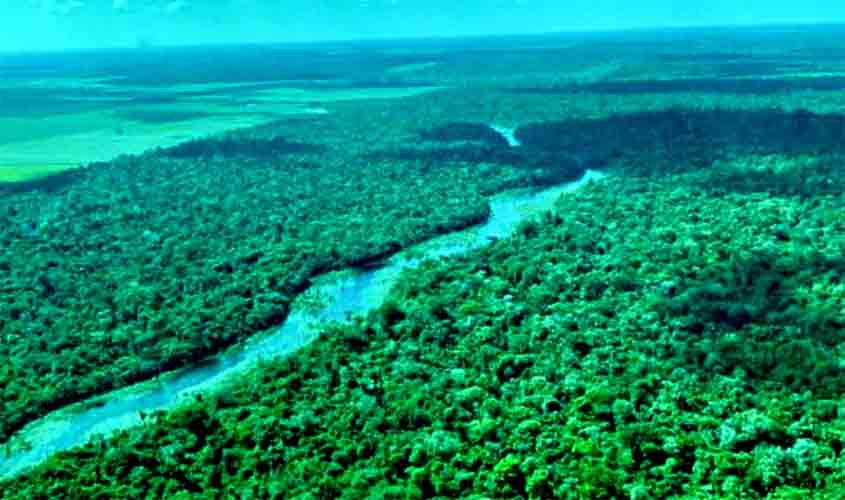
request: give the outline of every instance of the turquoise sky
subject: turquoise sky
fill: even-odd
[[[90,47],[121,47],[143,44],[185,44],[319,40],[380,37],[448,36],[453,35],[632,28],[638,27],[809,22],[845,22],[845,0],[719,0],[701,1],[661,0],[260,0],[0,0],[0,51],[47,50]]]

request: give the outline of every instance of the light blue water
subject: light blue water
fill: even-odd
[[[316,308],[295,307],[281,326],[275,332],[196,365],[114,393],[110,396],[94,398],[97,403],[82,403],[56,412],[30,425],[10,442],[9,449],[18,450],[23,442],[31,444],[31,449],[11,452],[0,460],[0,477],[10,477],[45,460],[54,453],[83,445],[98,435],[107,435],[142,423],[141,412],[147,414],[172,407],[201,390],[212,388],[217,383],[253,368],[260,361],[288,354],[300,348],[318,336],[321,329],[329,322],[346,320],[352,315],[363,314],[381,305],[389,289],[394,285],[402,271],[417,266],[424,260],[447,257],[469,252],[511,235],[522,221],[539,212],[550,209],[561,194],[576,189],[602,175],[589,170],[580,180],[537,192],[498,196],[491,200],[491,215],[483,225],[433,239],[395,255],[380,268],[358,272],[354,271],[339,279],[323,284],[316,284],[303,295],[315,294],[321,298],[321,305]]]

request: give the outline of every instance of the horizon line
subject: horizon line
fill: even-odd
[[[551,31],[533,32],[473,33],[451,35],[383,36],[315,39],[310,41],[296,40],[277,40],[173,44],[125,45],[98,47],[72,47],[63,49],[11,50],[0,49],[0,56],[54,55],[93,52],[126,51],[140,51],[260,46],[303,46],[389,42],[400,42],[478,40],[505,38],[534,37],[544,37],[568,35],[606,35],[632,33],[658,33],[662,31],[690,31],[706,29],[766,28],[766,29],[812,27],[845,28],[845,21],[808,21],[780,22],[776,21],[759,23],[732,23],[662,25],[607,28],[589,28],[583,29],[571,28]]]

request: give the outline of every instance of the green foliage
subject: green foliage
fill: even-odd
[[[348,325],[332,325],[319,340],[284,360],[265,363],[223,396],[190,403],[104,441],[54,456],[39,468],[0,487],[0,498],[262,498],[681,499],[841,498],[845,490],[843,388],[842,196],[837,115],[733,111],[731,106],[838,106],[828,95],[732,98],[692,95],[613,98],[611,94],[514,95],[468,85],[468,89],[385,105],[341,103],[318,126],[293,122],[250,133],[325,147],[326,154],[292,153],[272,162],[237,154],[221,162],[210,155],[197,162],[149,156],[94,169],[56,195],[20,194],[1,201],[3,297],[1,354],[14,362],[0,364],[4,422],[26,422],[51,404],[125,382],[182,355],[217,349],[284,315],[290,299],[314,272],[351,264],[366,264],[425,236],[483,218],[483,196],[505,187],[558,178],[581,168],[609,163],[621,172],[647,175],[686,172],[666,179],[617,179],[561,199],[556,214],[520,227],[518,235],[459,260],[432,262],[406,274],[381,309]],[[612,59],[635,53],[639,64],[612,69],[625,88],[649,76],[648,49],[613,43],[606,49],[492,52],[496,62],[472,52],[447,70],[425,69],[447,83],[561,81],[563,68],[580,72],[602,52]],[[492,146],[418,148],[385,162],[383,151],[401,151],[420,134],[453,122],[456,108],[469,123],[537,121],[528,156]],[[729,105],[710,112],[674,107],[694,100]],[[770,168],[759,154],[773,153],[790,168]],[[484,143],[487,131],[473,129],[457,135]],[[542,164],[565,159],[558,174]]]
[[[175,158],[192,159],[219,157],[252,157],[271,160],[280,158],[284,155],[319,152],[320,148],[307,144],[290,142],[283,137],[275,137],[268,139],[256,139],[248,136],[244,137],[232,134],[224,137],[208,139],[191,140],[162,151],[166,156]]]
[[[447,124],[438,126],[424,131],[420,134],[420,138],[424,140],[440,142],[468,142],[468,141],[485,143],[491,146],[508,148],[507,140],[500,134],[487,125],[482,123],[460,122],[453,122]]]
[[[365,131],[380,124],[379,117],[362,118],[361,114],[387,104],[363,104],[335,115],[290,122],[187,143],[172,149],[117,160],[76,172],[76,181],[53,190],[12,193],[0,198],[0,268],[4,301],[0,305],[0,359],[8,369],[0,374],[0,441],[29,421],[70,402],[119,387],[195,361],[282,322],[293,297],[318,273],[376,261],[422,239],[477,223],[488,215],[485,196],[509,186],[532,184],[533,175],[494,165],[483,178],[463,167],[429,169],[425,164],[365,160],[376,150],[420,124],[408,122],[388,135]],[[372,145],[361,147],[361,138],[344,129],[357,122]]]
[[[740,156],[773,154],[796,155],[800,154],[811,155],[841,153],[845,136],[845,117],[840,114],[817,114],[804,109],[787,112],[778,108],[765,110],[701,109],[677,106],[669,109],[614,114],[596,119],[576,118],[561,122],[534,123],[520,127],[516,135],[526,147],[543,151],[565,151],[582,156],[583,164],[612,164],[625,173],[639,175],[661,175],[692,171],[710,167],[715,161]],[[803,182],[797,178],[770,176],[761,179],[757,176],[732,177],[727,183],[748,186],[766,184],[770,190],[800,192]]]
[[[500,241],[464,259],[431,263],[408,273],[381,309],[350,324],[331,326],[320,340],[286,359],[268,363],[221,399],[195,402],[97,445],[58,455],[32,473],[4,485],[4,499],[61,490],[89,495],[118,495],[145,490],[162,496],[177,490],[219,494],[313,498],[620,498],[797,498],[820,491],[818,498],[830,498],[845,485],[845,469],[839,456],[845,434],[839,416],[843,393],[831,379],[806,377],[808,366],[781,354],[775,371],[761,354],[795,340],[793,330],[810,304],[841,300],[841,290],[829,280],[839,271],[835,260],[816,259],[837,242],[843,227],[816,241],[817,253],[803,251],[795,238],[778,252],[759,250],[772,243],[772,228],[789,213],[801,213],[802,224],[812,228],[839,199],[811,202],[781,199],[767,211],[750,211],[749,195],[715,198],[680,186],[695,179],[676,178],[647,186],[619,179],[561,199],[557,215],[531,228],[534,234]],[[754,314],[731,324],[719,309],[742,298]],[[808,350],[831,349],[832,331],[800,339]],[[775,281],[782,296],[769,296]]]

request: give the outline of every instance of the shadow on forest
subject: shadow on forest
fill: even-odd
[[[100,164],[93,164],[87,167],[70,170],[54,174],[41,178],[27,181],[17,182],[0,182],[0,196],[4,195],[35,191],[42,191],[50,193],[58,191],[84,178],[86,173],[85,170],[102,165]]]
[[[837,91],[845,89],[845,77],[829,76],[830,77],[798,78],[692,78],[657,80],[602,81],[582,84],[576,83],[542,87],[516,87],[504,89],[507,93],[522,94],[562,94],[586,92],[590,93],[627,95],[634,94],[675,93],[685,93],[689,92],[729,94],[770,94],[786,92],[815,91]],[[727,66],[722,69],[725,75],[744,75],[742,64],[735,67]],[[752,72],[752,67],[746,69]]]
[[[285,155],[319,153],[325,150],[324,146],[297,142],[290,142],[281,136],[268,139],[245,137],[220,137],[192,140],[170,148],[159,149],[148,154],[169,158],[193,160],[221,157],[229,159],[234,157],[273,160]],[[55,174],[37,180],[9,183],[0,183],[0,195],[34,191],[55,192],[81,180],[94,168],[107,170],[113,166],[114,162],[96,162],[81,168]]]
[[[579,119],[528,124],[515,130],[522,147],[510,148],[504,138],[484,123],[455,122],[422,131],[397,150],[378,152],[372,157],[429,162],[434,169],[441,162],[489,163],[524,168],[563,168],[576,178],[585,169],[598,169],[611,166],[623,173],[645,176],[658,176],[710,168],[716,160],[727,160],[757,155],[827,155],[808,167],[794,172],[778,172],[771,170],[742,171],[738,169],[715,172],[710,185],[703,181],[699,187],[708,191],[767,192],[778,195],[810,195],[838,192],[845,184],[839,177],[838,153],[845,153],[845,115],[835,114],[822,115],[803,110],[788,112],[781,110],[697,110],[674,108],[660,111],[613,115],[600,119]]]
[[[377,152],[368,156],[372,159],[422,162],[427,169],[441,168],[444,163],[459,162],[478,165],[483,164],[506,165],[531,172],[531,183],[538,186],[551,185],[577,180],[591,164],[583,159],[563,151],[521,147],[511,147],[502,135],[484,123],[454,122],[423,131],[406,145],[394,150]]]
[[[370,157],[430,163],[436,169],[444,162],[509,165],[519,168],[557,170],[559,182],[578,177],[586,169],[599,169],[610,166],[628,175],[659,176],[708,169],[718,160],[730,160],[757,155],[812,155],[818,157],[813,163],[794,171],[723,169],[713,170],[710,179],[700,180],[699,188],[716,193],[728,190],[739,192],[768,192],[775,195],[806,196],[839,192],[845,185],[845,179],[841,175],[839,154],[845,154],[845,114],[818,114],[803,110],[788,112],[781,110],[699,110],[673,108],[668,110],[613,115],[600,119],[579,119],[529,124],[519,127],[515,133],[522,147],[510,147],[502,136],[484,123],[454,122],[422,131],[395,150],[378,152]]]
[[[280,156],[294,154],[317,153],[324,150],[321,146],[306,143],[290,142],[283,137],[276,137],[269,139],[259,139],[247,137],[222,137],[218,138],[208,138],[188,141],[173,147],[160,150],[167,157],[183,159],[210,158],[218,156],[223,157],[233,157],[237,156],[255,158],[272,158]]]
[[[836,346],[845,341],[845,319],[833,295],[814,304],[801,296],[800,289],[810,284],[836,286],[845,278],[845,260],[830,258],[811,248],[799,253],[787,253],[774,247],[743,260],[726,255],[724,260],[702,268],[705,275],[693,278],[680,275],[671,289],[664,290],[656,306],[658,313],[678,319],[689,337],[676,343],[677,354],[686,366],[693,366],[705,373],[728,375],[741,368],[749,381],[772,381],[785,385],[795,392],[812,391],[817,397],[840,395],[845,389],[845,375]],[[783,242],[797,236],[786,229],[772,235],[773,240]],[[749,328],[754,324],[767,325],[764,329]]]
[[[594,164],[611,164],[626,173],[638,175],[664,175],[709,167],[717,160],[749,155],[776,154],[790,155],[809,154],[813,155],[845,152],[845,115],[835,114],[822,115],[803,110],[788,112],[780,110],[696,110],[675,108],[661,111],[612,115],[602,119],[586,119],[530,124],[517,128],[516,135],[526,148],[547,151],[563,151],[576,155],[588,153]],[[767,182],[758,176],[758,181],[745,186],[768,190]],[[776,190],[784,191],[784,181],[772,178],[772,184]],[[835,166],[827,165],[828,170],[835,171]]]
[[[730,192],[743,194],[765,192],[775,196],[794,196],[805,198],[823,195],[834,195],[845,192],[845,156],[837,154],[806,161],[802,168],[792,168],[777,172],[772,166],[761,169],[752,169],[736,167],[724,167],[712,170],[711,175],[690,180],[693,186],[709,194],[718,196]]]

